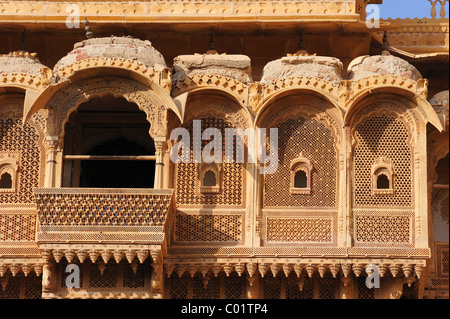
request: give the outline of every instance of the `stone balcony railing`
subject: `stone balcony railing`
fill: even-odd
[[[380,23],[384,24],[389,23],[397,27],[388,31],[388,39],[390,46],[400,50],[400,53],[413,57],[419,55],[440,55],[438,54],[448,55],[449,47],[449,20],[446,16],[445,6],[448,0],[424,0],[424,6],[429,1],[431,5],[430,18],[420,17],[412,18],[382,19]],[[377,37],[381,43],[383,36],[383,30],[377,31]]]
[[[42,250],[60,251],[97,250],[110,249],[113,244],[115,248],[121,246],[134,247],[138,250],[145,249],[148,245],[159,246],[165,251],[168,230],[173,214],[173,190],[135,189],[49,188],[35,189],[38,220],[36,239]]]

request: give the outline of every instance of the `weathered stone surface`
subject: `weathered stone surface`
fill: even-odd
[[[41,76],[44,71],[49,68],[40,63],[35,54],[31,54],[27,52],[23,51],[18,51],[8,54],[0,55],[0,73],[23,73]]]
[[[431,105],[436,106],[449,106],[449,90],[444,90],[446,91],[442,91],[434,95],[429,101]]]
[[[166,64],[164,58],[160,52],[153,48],[150,41],[145,41],[128,37],[115,37],[113,36],[108,38],[92,38],[75,44],[74,49],[61,59],[57,63],[54,68],[55,71],[65,66],[81,60],[98,57],[122,58],[136,61],[141,63],[150,68],[160,70],[166,67]]]
[[[247,84],[253,82],[251,74],[251,62],[250,58],[244,55],[237,55],[200,54],[196,55],[180,55],[174,59],[173,72],[173,81],[179,80],[187,76],[191,77],[197,75],[210,74],[226,76]]]
[[[287,56],[270,62],[264,67],[261,79],[261,83],[267,83],[285,78],[302,76],[322,78],[323,79],[334,82],[338,82],[342,80],[342,76],[343,64],[339,59],[331,57],[317,56],[311,56]]]
[[[420,72],[412,65],[408,62],[400,58],[389,55],[378,55],[376,56],[362,56],[355,59],[349,64],[347,71],[348,71],[348,80],[356,80],[374,75],[385,74],[400,76],[402,76],[416,81],[422,78]]]

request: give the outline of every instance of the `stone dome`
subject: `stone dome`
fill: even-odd
[[[445,106],[448,107],[449,105],[449,90],[444,90],[446,91],[442,91],[434,95],[429,101],[430,104],[434,106],[445,107]]]
[[[160,52],[159,52],[152,46],[150,41],[146,41],[129,37],[117,37],[113,36],[111,37],[87,39],[74,45],[74,49],[61,59],[57,63],[54,68],[54,72],[67,65],[86,59],[99,57],[114,58],[120,58],[132,60],[143,64],[149,68],[153,68],[161,71],[166,65],[164,58]]]
[[[247,84],[253,82],[251,72],[251,61],[249,57],[244,55],[210,54],[197,54],[193,55],[182,55],[178,56],[174,59],[173,72],[173,81],[179,80],[187,76],[203,75],[206,74],[226,76]]]
[[[332,57],[309,55],[294,55],[288,56],[267,63],[264,68],[261,79],[261,83],[269,83],[278,80],[291,77],[297,77],[301,76],[321,78],[333,82],[338,82],[342,80],[342,76],[343,64],[339,59]]]
[[[0,73],[20,73],[31,74],[39,77],[43,75],[48,68],[44,65],[40,63],[35,53],[29,53],[25,51],[16,51],[8,54],[4,54],[0,55]]]
[[[359,79],[375,75],[391,75],[400,76],[417,81],[422,78],[420,72],[410,63],[398,57],[390,55],[378,55],[374,56],[362,56],[354,59],[349,65],[347,69],[348,73],[348,79],[355,81]]]

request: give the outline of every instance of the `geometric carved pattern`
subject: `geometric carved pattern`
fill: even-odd
[[[174,275],[169,278],[167,278],[168,284],[168,292],[166,296],[167,298],[174,299],[187,299],[188,295],[188,288],[189,278],[187,274],[185,274],[181,277],[177,277],[179,276]]]
[[[338,291],[340,283],[340,279],[339,278],[335,278],[330,274],[332,273],[326,273],[323,278],[319,278],[319,295],[320,299],[336,299],[336,292]]]
[[[35,234],[36,216],[28,214],[0,214],[0,241],[14,241],[35,242]]]
[[[237,274],[233,273],[227,277],[223,277],[224,283],[225,292],[224,290],[225,299],[241,299],[242,297],[242,293],[243,285],[246,281],[245,277],[243,276],[238,276]]]
[[[41,152],[40,139],[36,128],[27,123],[22,126],[22,119],[16,118],[14,119],[10,118],[6,119],[0,118],[0,159],[2,154],[15,153],[20,154],[20,160],[18,163],[20,171],[18,174],[16,192],[7,192],[9,193],[0,192],[0,203],[16,204],[33,203],[33,188],[39,187],[40,176]]]
[[[313,279],[306,276],[299,279],[294,272],[291,272],[286,279],[286,299],[314,299],[314,283]],[[301,279],[304,282],[300,282]],[[302,284],[301,289],[299,288]]]
[[[0,284],[2,280],[8,280],[5,287],[0,286],[0,299],[41,299],[42,291],[42,276],[36,276],[35,272],[30,272],[26,278],[23,273],[19,273],[15,276],[10,276],[9,278],[1,277]]]
[[[180,242],[195,242],[199,241],[216,242],[242,241],[242,215],[176,215],[175,234],[175,241]]]
[[[412,218],[409,216],[382,216],[378,214],[374,215],[355,215],[355,241],[359,243],[386,243],[407,244],[411,244],[411,228]]]
[[[441,242],[443,243],[437,243],[436,246],[436,264],[437,272],[436,277],[441,278],[446,278],[448,283],[449,271],[449,248],[448,243]]]
[[[332,218],[267,218],[267,241],[284,242],[332,242]]]
[[[366,277],[362,276],[355,278],[356,282],[357,290],[357,299],[375,299],[374,292],[375,289],[369,289],[366,285]]]
[[[270,270],[264,277],[263,280],[263,292],[264,290],[263,298],[266,299],[280,299],[281,295],[280,296],[281,290],[281,276],[278,276],[274,277],[271,272]]]
[[[38,208],[39,221],[41,226],[68,226],[72,225],[81,226],[159,226],[164,225],[169,210],[171,195],[161,194],[138,190],[132,190],[128,192],[122,192],[119,190],[112,191],[107,189],[93,189],[76,189],[72,188],[65,192],[61,189],[56,189],[61,193],[51,193],[49,189],[43,189],[36,192],[36,201]]]
[[[443,249],[441,253],[441,270],[442,274],[449,274],[449,249],[447,248],[448,249]]]
[[[243,164],[236,163],[236,156],[232,161],[224,161],[224,156],[220,159],[223,161],[222,165],[222,185],[220,185],[220,192],[216,193],[200,193],[200,184],[199,173],[200,165],[193,162],[192,151],[191,156],[190,163],[181,163],[175,164],[176,170],[176,198],[177,204],[198,205],[242,205],[243,201]],[[222,135],[222,150],[224,155],[225,149],[225,128],[233,128],[231,122],[220,118],[210,116],[205,118],[200,118],[202,131],[208,128],[215,128],[220,130]],[[192,149],[193,141],[193,122],[186,129],[188,130],[191,138],[190,144]],[[210,142],[211,141],[202,141],[202,148]],[[232,147],[236,150],[235,141]]]
[[[104,265],[104,269],[102,274],[97,263],[90,263],[89,284],[89,288],[111,288],[116,287],[117,280],[118,274],[118,264],[113,260]]]
[[[412,153],[409,143],[409,133],[407,128],[401,120],[384,114],[380,114],[367,119],[355,129],[355,137],[357,141],[354,154],[354,182],[353,193],[355,207],[386,206],[396,206],[411,207],[413,198],[412,195]],[[380,157],[390,158],[395,173],[394,180],[394,185],[395,191],[393,195],[375,196],[372,195],[372,187],[371,164]]]
[[[131,264],[122,260],[123,274],[123,288],[143,288],[145,285],[145,273],[149,271],[149,259],[146,259],[142,264],[138,262],[133,265],[136,267],[136,271],[134,272]]]
[[[192,282],[192,297],[195,299],[220,299],[220,277],[211,276],[209,277],[206,286],[202,276],[199,274],[191,278]]]
[[[289,119],[277,125],[279,138],[278,143],[278,168],[274,174],[268,174],[264,175],[264,206],[284,206],[323,207],[336,207],[337,165],[337,160],[335,146],[335,140],[331,131],[321,122],[314,118],[299,117]],[[310,194],[290,194],[291,180],[291,161],[299,157],[300,153],[311,162],[314,168],[311,172],[311,187]]]

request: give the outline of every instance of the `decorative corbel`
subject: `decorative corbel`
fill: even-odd
[[[152,266],[154,271],[152,272],[151,285],[153,291],[157,293],[162,291],[163,283],[162,284],[163,278],[163,260],[162,255],[161,248],[153,248],[151,249],[150,250],[150,254],[152,258],[152,262],[151,266]]]
[[[348,101],[349,101],[352,95],[353,85],[353,81],[344,80],[340,82],[339,81],[338,90],[338,103],[340,107],[344,110],[348,109],[347,108]]]
[[[44,264],[43,268],[42,279],[42,290],[44,293],[48,293],[53,291],[55,287],[55,277],[54,264],[53,262],[49,262]]]

